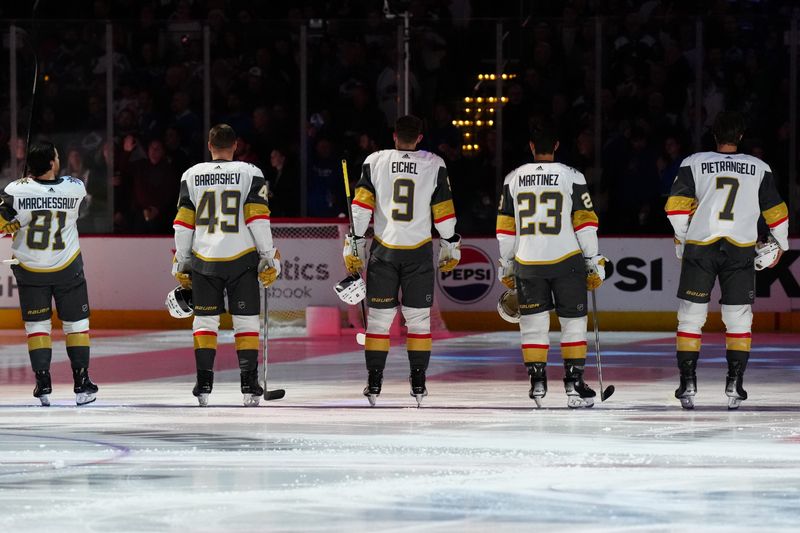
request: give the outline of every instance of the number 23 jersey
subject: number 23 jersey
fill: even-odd
[[[175,230],[189,229],[194,231],[191,249],[193,256],[201,262],[195,262],[194,268],[205,273],[213,273],[215,264],[234,261],[252,254],[249,262],[257,262],[256,241],[251,231],[251,226],[262,224],[268,227],[265,232],[269,233],[269,210],[267,204],[267,187],[261,170],[250,163],[220,160],[197,164],[186,171],[182,177],[178,209],[174,224]]]
[[[501,241],[516,237],[515,250],[515,259],[522,269],[558,264],[581,253],[581,247],[576,233],[584,231],[597,232],[598,222],[583,174],[561,163],[538,161],[520,166],[506,177],[499,208],[496,231],[498,237]]]
[[[82,268],[77,227],[77,222],[80,205],[86,195],[86,188],[81,180],[67,176],[48,181],[31,178],[23,178],[10,183],[0,195],[0,211],[6,220],[16,219],[22,228],[15,234],[12,246],[13,255],[20,263],[17,273],[28,277],[53,279],[62,273]]]

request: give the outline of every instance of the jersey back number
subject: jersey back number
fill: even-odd
[[[392,203],[398,207],[391,210],[392,219],[397,221],[406,222],[413,220],[414,212],[414,201],[415,183],[412,179],[406,178],[397,178],[393,184],[393,194]]]
[[[733,208],[739,187],[739,180],[733,177],[719,176],[716,181],[716,189],[721,189],[728,188],[726,201],[722,210],[720,211],[718,216],[720,220],[733,221],[734,219],[734,215]]]
[[[28,226],[27,230],[26,243],[27,247],[32,250],[44,250],[51,249],[55,251],[64,249],[65,245],[62,235],[62,231],[65,226],[67,217],[67,213],[63,211],[36,210],[31,212],[31,221]],[[56,227],[54,231],[52,226],[54,216],[56,220]]]
[[[533,192],[524,192],[517,195],[517,203],[519,210],[520,228],[519,235],[535,235],[537,232],[544,235],[556,235],[560,234],[562,227],[563,196],[561,192],[555,191],[543,191],[538,196]],[[537,206],[547,208],[545,216],[548,220],[537,222],[529,220],[535,217],[537,210]]]
[[[241,192],[236,190],[229,190],[219,191],[208,189],[202,195],[197,206],[196,226],[206,226],[208,233],[215,233],[218,225],[221,232],[226,233],[239,233],[239,215],[241,203]]]

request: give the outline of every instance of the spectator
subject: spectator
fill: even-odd
[[[269,187],[270,207],[273,217],[295,217],[300,215],[300,185],[299,176],[294,165],[289,161],[287,151],[283,148],[278,147],[272,150],[270,157],[270,163],[272,170],[268,177]]]
[[[132,163],[130,167],[130,175],[126,177],[131,185],[131,224],[133,232],[145,234],[169,232],[176,212],[175,206],[180,182],[180,171],[176,171],[167,161],[164,145],[161,140],[155,139],[148,144],[147,153],[147,158]]]

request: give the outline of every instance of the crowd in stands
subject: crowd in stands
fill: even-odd
[[[500,185],[496,179],[531,158],[527,143],[529,125],[548,116],[558,125],[562,142],[556,158],[584,172],[595,196],[603,233],[667,233],[669,229],[661,208],[681,159],[698,148],[714,149],[709,127],[719,110],[734,109],[744,112],[749,124],[745,149],[772,164],[784,196],[788,189],[789,145],[789,55],[783,36],[794,13],[793,2],[767,0],[750,2],[659,0],[555,0],[500,3],[481,0],[415,0],[390,3],[390,8],[411,10],[412,111],[426,120],[423,148],[439,153],[447,162],[462,234],[492,234]],[[387,20],[378,0],[245,2],[228,0],[97,0],[50,4],[51,20],[41,20],[36,34],[41,77],[33,124],[33,135],[53,139],[61,150],[62,172],[85,180],[90,195],[81,220],[85,230],[163,234],[170,233],[180,177],[189,166],[206,158],[204,127],[204,28],[209,28],[210,123],[228,122],[240,135],[236,158],[260,167],[270,182],[271,208],[275,217],[298,217],[304,206],[309,217],[337,217],[346,212],[340,162],[345,157],[355,170],[371,151],[391,146],[391,127],[397,115],[397,20]],[[464,97],[476,94],[476,74],[495,71],[495,17],[504,19],[506,71],[517,76],[505,84],[501,153],[496,151],[496,128],[479,130],[477,151],[464,153],[462,134],[452,121],[463,116]],[[18,54],[19,141],[10,146],[8,106],[0,113],[0,187],[15,178],[24,160],[32,55],[23,45]],[[300,25],[308,25],[307,167],[308,195],[300,197]],[[106,102],[106,20],[112,21],[113,102]],[[595,65],[595,15],[602,16],[602,63]],[[0,68],[0,102],[9,99],[7,68]],[[701,100],[695,98],[695,66],[702,59]],[[601,130],[595,130],[597,76],[600,80]],[[696,43],[694,22],[699,16],[703,30],[702,48]],[[108,105],[113,119],[113,139],[106,138]],[[2,7],[0,18],[16,17],[9,7]],[[693,129],[699,112],[702,131]]]

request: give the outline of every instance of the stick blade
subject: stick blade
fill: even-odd
[[[605,390],[601,390],[601,401],[604,401],[614,394],[615,390],[615,389],[614,385],[609,385]]]
[[[265,389],[264,394],[264,400],[268,401],[281,399],[285,397],[285,389],[278,389],[269,391]]]
[[[360,346],[364,346],[366,342],[366,334],[360,332],[356,334],[356,341]]]

